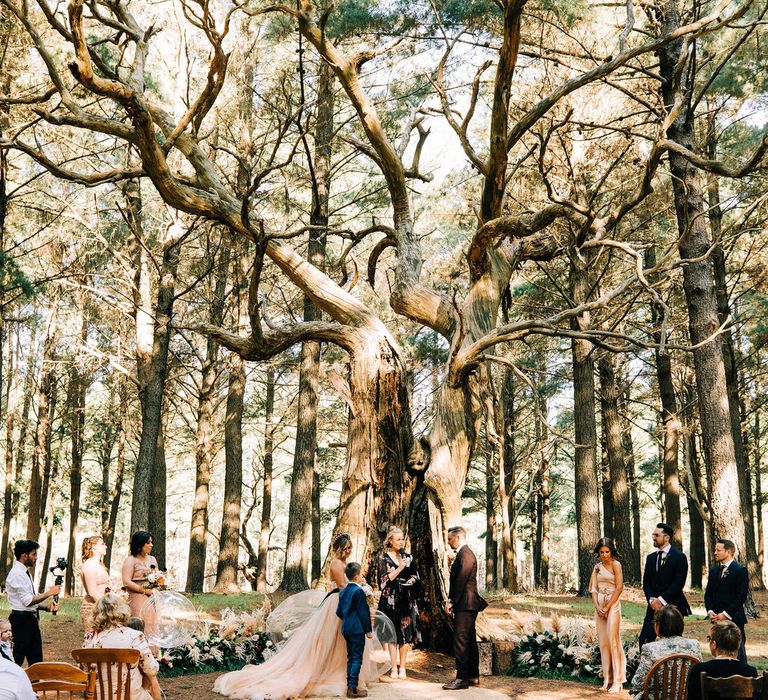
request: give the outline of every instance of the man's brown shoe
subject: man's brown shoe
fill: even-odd
[[[479,677],[477,678],[473,678],[468,680],[469,685],[473,687],[477,687],[480,686],[480,681]]]
[[[443,685],[442,688],[446,690],[454,690],[465,689],[469,688],[470,682],[464,679],[457,678],[452,681]]]
[[[347,687],[346,698],[364,698],[368,696],[367,690],[364,689]]]

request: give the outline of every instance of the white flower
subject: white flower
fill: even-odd
[[[541,656],[540,663],[543,666],[547,666],[550,662],[551,658],[551,654],[550,652],[546,652]]]
[[[218,664],[222,661],[224,656],[223,652],[219,649],[212,649],[210,653],[211,658],[215,660]]]
[[[561,669],[563,666],[564,665],[560,662],[559,662],[556,667],[557,669]]]
[[[536,642],[539,644],[543,644],[546,639],[545,635],[544,634],[540,634],[536,636]]]
[[[201,653],[200,649],[194,646],[189,652],[189,656],[191,661],[196,665],[198,665],[200,661]]]
[[[529,662],[529,665],[531,665],[535,663],[535,659],[531,659]]]
[[[592,667],[588,664],[585,664],[584,669],[589,672],[591,672],[592,671]]]

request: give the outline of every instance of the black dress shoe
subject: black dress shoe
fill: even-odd
[[[474,678],[468,679],[468,682],[470,686],[476,687],[480,686],[480,681],[479,676],[478,678]]]
[[[466,679],[461,679],[457,678],[452,681],[443,685],[442,688],[445,690],[451,690],[468,689],[470,684]]]

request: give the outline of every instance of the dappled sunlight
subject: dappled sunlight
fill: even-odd
[[[461,700],[505,700],[511,696],[509,694],[484,688],[475,688],[458,691],[446,691],[442,689],[442,684],[411,680],[392,683],[378,683],[369,687],[369,698],[385,700],[430,700],[434,698],[441,698],[458,696]],[[567,695],[552,696],[564,699]]]

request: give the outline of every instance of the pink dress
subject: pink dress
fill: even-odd
[[[88,592],[85,582],[84,572],[81,569],[80,578],[83,589],[83,599],[81,605],[81,621],[86,634],[93,631],[92,621],[93,615],[93,609],[96,601]],[[96,586],[100,591],[103,596],[109,586],[111,581],[109,573],[102,564],[97,570]]]
[[[132,591],[128,591],[128,601],[131,611],[131,616],[141,618],[144,622],[146,636],[153,636],[157,626],[156,617],[153,607],[145,605],[150,598],[143,593],[139,593]],[[143,586],[151,570],[152,565],[158,570],[157,560],[153,556],[149,555],[143,560],[133,556],[129,557],[133,564],[131,579],[133,582]]]
[[[214,691],[231,698],[242,700],[260,699],[273,700],[311,696],[344,696],[347,688],[346,673],[347,658],[346,643],[341,633],[341,620],[336,615],[339,593],[335,592],[328,595],[318,610],[299,628],[291,635],[283,647],[277,653],[262,664],[245,666],[242,670],[227,673],[217,678],[214,685]],[[359,688],[364,688],[378,679],[378,668],[372,657],[373,640],[367,639],[359,681]]]
[[[606,618],[602,618],[595,611],[595,621],[600,649],[603,678],[607,685],[626,682],[626,658],[621,639],[621,604],[619,599],[610,609]],[[616,590],[615,575],[600,562],[593,572],[590,582],[590,593],[597,593],[597,600],[600,605],[606,605]]]

